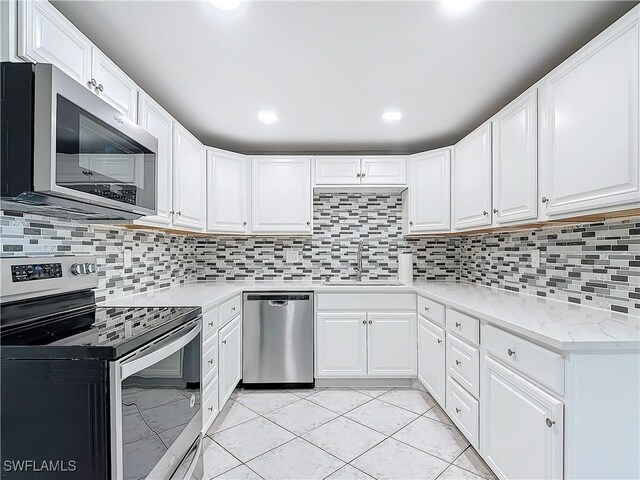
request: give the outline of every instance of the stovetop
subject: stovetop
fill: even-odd
[[[3,306],[3,313],[15,317],[13,322],[4,322],[0,331],[0,358],[39,358],[64,359],[68,358],[91,359],[115,359],[123,356],[152,340],[198,316],[201,312],[200,307],[105,307],[87,306],[66,312],[59,311],[38,316],[33,315],[28,320],[19,316],[19,312],[12,311]]]

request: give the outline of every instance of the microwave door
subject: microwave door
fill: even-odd
[[[81,201],[106,207],[130,211],[143,215],[154,214],[156,210],[157,184],[157,139],[81,85],[50,65],[38,64],[36,68],[34,136],[34,189],[36,193],[43,193]]]

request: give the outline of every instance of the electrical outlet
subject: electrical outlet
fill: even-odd
[[[298,263],[299,261],[299,252],[297,251],[287,251],[286,256],[286,262],[289,263]]]
[[[123,255],[124,261],[124,268],[131,268],[132,266],[132,249],[128,248],[125,248],[123,253],[125,254]]]
[[[535,249],[531,251],[531,264],[533,268],[539,268],[540,266],[540,251],[539,249]]]

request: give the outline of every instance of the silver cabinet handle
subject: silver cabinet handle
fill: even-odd
[[[414,222],[413,224],[413,221],[409,221],[409,225],[412,226],[413,226]]]
[[[455,322],[455,326],[458,328],[459,328],[461,327],[461,323],[457,322]]]
[[[461,365],[461,362],[459,360],[455,360],[456,365],[459,365],[457,366]]]
[[[366,174],[364,173],[362,173],[361,176],[362,177],[364,178]]]
[[[483,216],[487,216],[488,214],[488,212],[487,211],[483,211]]]
[[[95,88],[101,92],[104,91],[103,85],[101,84],[100,84]]]
[[[221,341],[223,342],[221,343],[226,344],[227,342],[227,340],[225,339]]]
[[[366,325],[368,323],[366,322],[368,321],[364,320],[361,322]]]
[[[208,362],[211,366],[213,363],[213,359],[209,359]]]
[[[93,78],[89,81],[88,80],[88,85],[91,86],[95,87],[97,85],[97,81]]]
[[[370,320],[367,322],[371,325],[373,322]]]
[[[493,209],[493,213],[496,214],[498,214],[498,209]]]
[[[213,406],[209,406],[208,409],[211,413],[212,412],[214,408]]]
[[[457,406],[455,409],[456,413],[459,413],[457,414],[461,413],[461,411]]]
[[[541,200],[543,204],[545,204],[549,202],[549,199],[547,197],[543,196]]]
[[[243,224],[243,226],[246,226],[247,225],[247,221],[244,221]]]
[[[442,343],[442,340],[441,339],[437,339],[437,343],[440,344]]]
[[[356,176],[358,178],[362,177],[361,176],[361,173],[357,173]]]
[[[176,211],[172,210],[169,212],[171,215],[175,214],[175,212]]]
[[[310,221],[308,221],[307,220],[306,225],[310,225]]]
[[[234,312],[236,311],[236,307],[235,306],[231,308],[231,311]]]
[[[429,307],[425,306],[424,309],[424,310],[428,312],[429,311]]]
[[[546,418],[545,422],[547,426],[551,428],[556,422],[550,419],[551,418]]]
[[[512,350],[509,348],[507,352],[510,357],[515,355],[517,353],[513,350]]]
[[[177,215],[181,215],[181,211],[177,211],[176,213]]]
[[[209,322],[208,321],[208,326],[211,327],[213,327],[214,323],[213,321]]]

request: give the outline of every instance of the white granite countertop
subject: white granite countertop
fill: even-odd
[[[555,349],[563,351],[573,351],[640,350],[640,318],[620,313],[473,284],[457,282],[423,282],[400,285],[329,285],[318,282],[228,282],[224,283],[199,281],[108,300],[101,305],[116,306],[198,306],[206,311],[235,295],[244,291],[380,292],[414,292]]]

